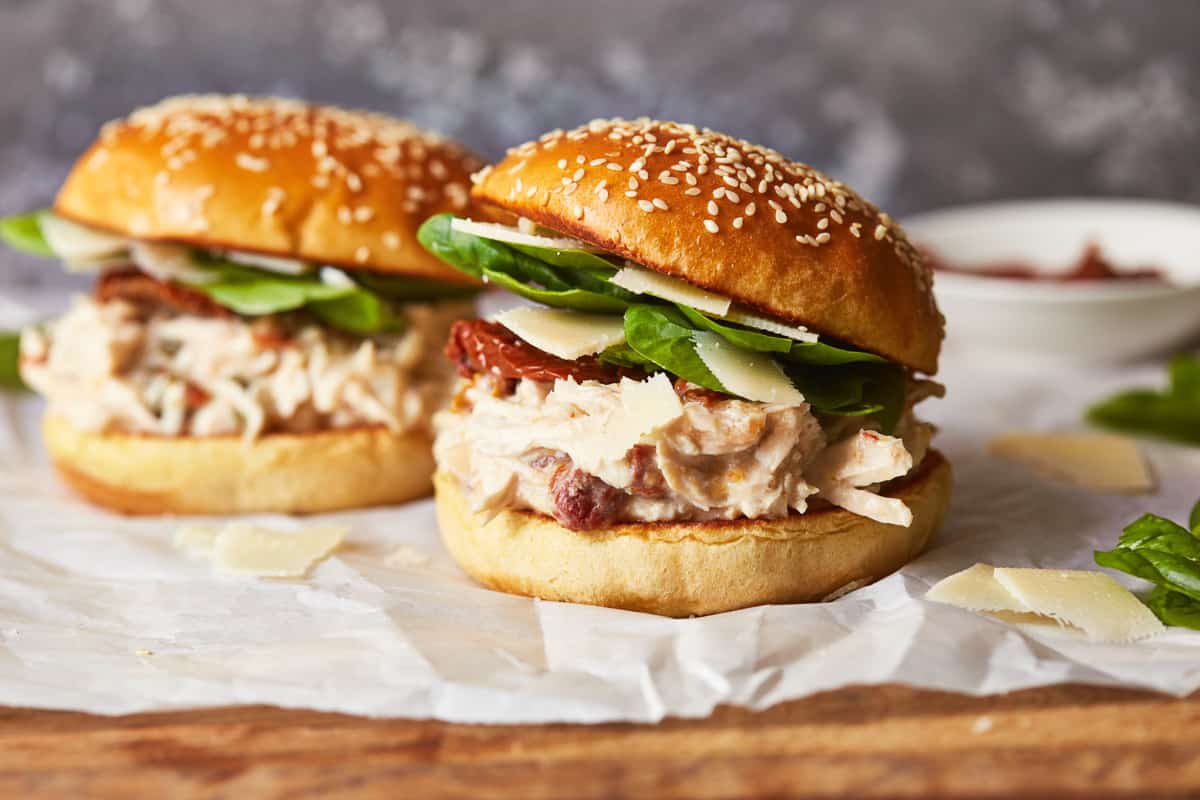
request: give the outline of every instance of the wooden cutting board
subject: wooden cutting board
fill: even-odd
[[[670,720],[659,725],[545,726],[474,726],[422,721],[368,720],[340,715],[251,707],[108,718],[72,713],[0,708],[0,797],[383,797],[576,798],[958,797],[1053,796],[1057,798],[1154,798],[1200,796],[1200,694],[1183,701],[1138,691],[1065,686],[982,699],[896,687],[860,687],[825,693],[757,714],[724,707],[704,721]]]

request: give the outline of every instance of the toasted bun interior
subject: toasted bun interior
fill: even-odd
[[[415,232],[426,218],[439,212],[470,213],[470,176],[482,163],[455,143],[388,116],[274,98],[204,95],[171,98],[108,124],[72,170],[56,199],[54,211],[74,221],[136,238],[185,242],[201,247],[243,250],[357,268],[459,282],[471,280],[422,249]]]
[[[570,132],[558,131],[511,150],[503,161],[483,173],[472,192],[482,202],[593,243],[637,263],[725,295],[750,306],[930,374],[936,372],[944,324],[933,298],[930,273],[898,225],[844,184],[766,148],[694,126],[648,120],[599,120]]]
[[[167,437],[82,432],[52,414],[44,419],[43,435],[53,463],[68,484],[88,501],[126,514],[227,514],[266,512],[306,514],[404,502],[429,494],[434,466],[429,435],[422,433],[396,435],[382,428],[335,430],[304,434],[272,434],[249,442],[237,437]]]
[[[816,601],[847,587],[873,581],[892,573],[921,552],[941,522],[950,498],[951,469],[941,454],[932,450],[915,473],[893,484],[885,494],[903,499],[913,511],[914,523],[907,528],[879,523],[832,507],[778,520],[741,520],[728,522],[624,524],[597,531],[571,531],[549,517],[525,511],[505,511],[486,523],[471,512],[455,478],[441,472],[435,476],[438,519],[444,541],[452,556],[468,574],[489,588],[546,599],[592,604],[678,617],[716,613],[755,605]]]

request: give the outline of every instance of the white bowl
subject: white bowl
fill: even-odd
[[[1057,283],[940,272],[935,275],[934,292],[947,321],[947,348],[984,354],[1081,363],[1120,362],[1159,352],[1200,333],[1200,208],[1150,201],[1069,199],[1010,202],[965,207],[915,215],[903,222],[910,239],[940,255],[949,264],[968,270],[1001,262],[1023,262],[1046,274],[1068,271],[1078,260],[1088,243],[1096,243],[1115,269],[1160,268],[1169,283],[1145,280]]]

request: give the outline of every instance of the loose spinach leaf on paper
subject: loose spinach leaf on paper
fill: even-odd
[[[1172,360],[1169,367],[1169,383],[1164,391],[1142,388],[1121,392],[1090,407],[1086,414],[1087,420],[1100,426],[1188,443],[1200,444],[1200,359],[1189,355],[1181,355]]]
[[[0,331],[0,389],[11,391],[21,391],[27,388],[21,379],[19,371],[19,349],[20,333],[8,331]]]
[[[425,248],[450,265],[472,276],[486,280],[523,297],[554,307],[596,312],[621,312],[634,295],[606,281],[604,277],[583,269],[558,268],[502,243],[454,230],[452,226],[453,215],[443,214],[428,219],[418,231],[418,239]]]
[[[1163,586],[1156,586],[1145,602],[1154,614],[1166,625],[1200,630],[1200,602],[1187,595],[1174,591]]]
[[[1200,527],[1195,525],[1189,530],[1165,518],[1152,514],[1144,514],[1123,530],[1115,549],[1093,553],[1096,564],[1118,570],[1153,583],[1156,587],[1145,603],[1165,624],[1200,629]],[[1192,523],[1200,514],[1200,503],[1192,511]]]
[[[42,210],[0,218],[0,240],[16,250],[37,256],[50,257],[55,255],[43,236],[40,225],[40,218],[46,211]]]
[[[689,324],[686,316],[673,307],[643,304],[633,304],[624,313],[624,327],[627,346],[644,359],[657,365],[664,370],[699,386],[721,392],[728,392],[704,363],[696,351],[693,333],[695,329]]]

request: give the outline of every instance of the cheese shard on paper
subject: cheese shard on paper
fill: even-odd
[[[175,546],[190,556],[194,557],[207,556],[212,553],[216,539],[221,530],[220,527],[205,525],[184,525],[177,529],[174,539]]]
[[[494,319],[534,347],[563,359],[570,360],[597,353],[625,341],[623,318],[619,315],[586,313],[568,310],[525,307],[517,307],[497,314]]]
[[[1153,492],[1155,483],[1148,464],[1133,439],[1115,434],[1087,433],[1010,433],[993,438],[988,445],[988,451],[992,454],[1018,462],[1047,478],[1098,491],[1134,494]]]
[[[222,526],[194,525],[180,526],[175,535],[175,546],[191,556],[207,558],[216,566],[224,570],[267,577],[301,577],[316,563],[334,551],[348,533],[348,527],[332,525],[312,527],[292,532],[271,530],[247,523],[232,523]]]
[[[338,525],[316,526],[292,532],[275,531],[245,523],[234,523],[225,527],[215,539],[212,555],[213,563],[223,570],[266,577],[299,577],[304,575],[314,564],[334,551],[341,543],[349,531],[347,527]]]
[[[645,268],[629,265],[610,278],[610,282],[627,290],[639,294],[646,294],[722,317],[726,315],[733,303],[729,298],[719,294],[707,291],[680,279],[672,277]]]
[[[1082,631],[1093,641],[1130,641],[1155,635],[1163,630],[1163,625],[1146,606],[1110,576],[1098,571],[1015,568],[996,568],[983,564],[977,565],[944,579],[930,589],[927,598],[976,611],[1032,614],[1049,618]]]
[[[698,331],[692,334],[697,354],[712,374],[728,391],[747,399],[767,403],[798,405],[805,402],[805,398],[768,353],[750,351],[732,344],[718,334],[705,331]]]

